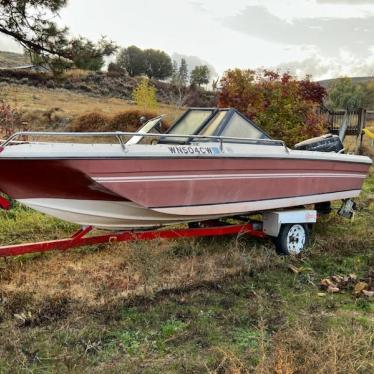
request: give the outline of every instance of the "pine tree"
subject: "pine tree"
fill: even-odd
[[[210,74],[208,66],[204,65],[200,65],[202,66],[197,66],[192,70],[190,79],[191,83],[191,85],[198,85],[199,87],[203,84],[208,84],[209,82],[209,74]]]
[[[54,20],[59,11],[67,5],[67,0],[0,0],[0,33],[9,36],[18,42],[26,51],[30,51],[37,54],[43,59],[45,63],[56,66],[72,66],[73,62],[78,67],[97,70],[103,66],[104,62],[103,57],[111,55],[116,51],[117,47],[113,42],[108,40],[104,37],[96,44],[82,37],[76,38],[70,38],[68,27],[60,27]]]

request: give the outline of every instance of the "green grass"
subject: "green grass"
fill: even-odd
[[[374,176],[365,183],[364,192],[358,202],[359,210],[353,223],[333,215],[322,219],[317,223],[313,236],[313,245],[299,258],[280,258],[274,254],[270,243],[249,238],[209,240],[138,243],[78,250],[62,254],[54,253],[10,259],[0,264],[0,373],[28,372],[37,373],[45,372],[208,373],[315,373],[368,373],[373,371],[374,309],[372,299],[354,296],[349,288],[337,294],[320,294],[319,280],[329,276],[355,273],[359,279],[368,279],[374,270],[374,208],[369,206]],[[1,213],[0,235],[2,243],[14,243],[22,241],[67,236],[75,227],[17,206],[13,212]],[[299,268],[299,273],[291,271],[289,265]]]

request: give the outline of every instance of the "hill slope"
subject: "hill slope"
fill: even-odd
[[[374,77],[372,76],[369,76],[365,77],[347,77],[351,79],[354,84],[365,83],[369,81],[374,81]],[[334,78],[330,79],[322,80],[318,81],[323,87],[327,88],[331,86],[338,78]]]
[[[91,95],[94,96],[114,97],[122,99],[131,100],[133,91],[139,82],[139,77],[133,78],[125,74],[115,73],[111,73],[103,71],[94,72],[71,69],[61,76],[56,77],[47,72],[37,72],[26,69],[13,69],[17,66],[28,64],[30,63],[25,55],[7,52],[0,52],[0,83],[14,84],[34,87],[54,89],[63,89]],[[193,88],[188,88],[184,96],[183,101],[184,105],[189,106],[203,107],[208,106],[215,106],[216,100],[216,93],[201,89]],[[161,81],[152,79],[151,84],[157,89],[157,101],[167,104],[179,101],[179,93],[176,87],[165,81]]]
[[[11,68],[22,65],[29,64],[30,62],[29,58],[26,56],[22,54],[10,52],[0,51],[0,68]]]

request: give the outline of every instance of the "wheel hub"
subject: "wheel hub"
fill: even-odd
[[[304,227],[302,225],[296,224],[291,227],[288,233],[287,238],[287,249],[290,254],[299,254],[303,249],[305,245],[306,239],[306,235]]]

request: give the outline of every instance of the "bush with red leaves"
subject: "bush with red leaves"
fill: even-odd
[[[258,71],[234,69],[226,71],[221,81],[221,90],[219,100],[219,107],[234,107],[252,119],[275,139],[281,139],[291,145],[308,138],[321,135],[325,131],[323,117],[319,115],[317,109],[326,95],[325,89],[316,82],[311,82],[308,77],[304,80],[297,80],[289,74],[281,74],[267,70]]]

